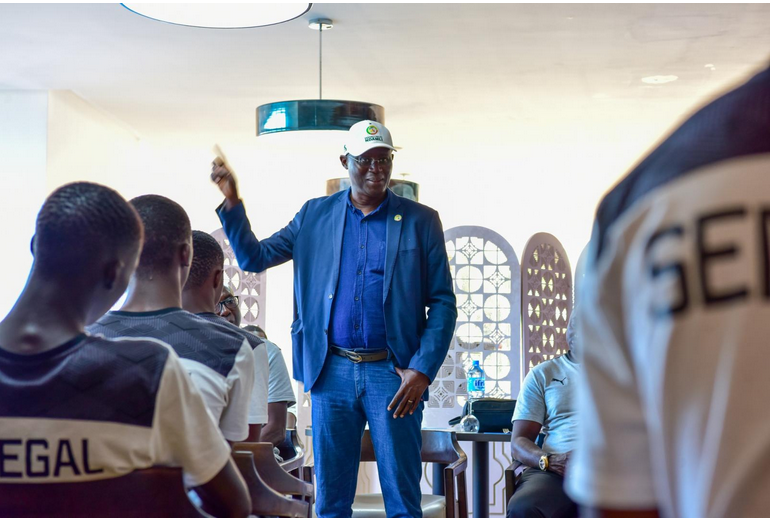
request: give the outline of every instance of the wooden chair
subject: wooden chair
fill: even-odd
[[[311,512],[314,500],[314,488],[312,484],[305,482],[290,474],[276,461],[273,450],[273,446],[269,443],[240,442],[233,445],[233,450],[250,452],[253,457],[254,466],[259,476],[269,487],[285,496],[292,496],[307,503],[307,517],[313,517]]]
[[[454,432],[422,430],[422,440],[421,459],[423,463],[438,463],[447,464],[444,473],[445,496],[422,494],[421,505],[424,518],[468,518],[468,505],[466,483],[467,456],[458,443]],[[359,518],[386,517],[383,499],[381,494],[356,495],[353,507],[353,516]],[[369,430],[366,430],[363,437],[360,461],[367,462],[376,461],[374,450]]]
[[[528,467],[519,461],[515,460],[504,470],[505,478],[505,504],[508,503],[511,498],[514,494],[517,484],[518,484],[522,474]]]
[[[266,517],[308,517],[310,510],[309,503],[299,500],[286,497],[281,493],[267,484],[255,467],[255,458],[251,451],[237,450],[235,444],[232,456],[247,485],[250,494],[252,506],[252,515]],[[272,449],[272,445],[268,443],[254,443],[254,445],[268,445],[270,452],[270,459],[276,464]],[[240,443],[236,445],[245,445],[245,443]]]
[[[280,455],[284,461],[280,464],[283,469],[299,478],[300,476],[300,469],[303,467],[305,459],[305,450],[299,437],[296,429],[287,429],[284,443],[283,441],[278,447]]]
[[[114,517],[128,518],[165,517],[183,518],[207,517],[190,502],[183,484],[182,468],[154,467],[135,471],[117,478],[83,482],[22,484],[18,483],[0,483],[0,516],[7,517],[73,518]]]
[[[288,412],[287,419],[287,428],[285,440],[282,444],[278,446],[281,456],[285,461],[281,464],[282,468],[294,476],[314,486],[314,468],[313,463],[306,463],[306,455],[305,448],[299,436],[297,428],[297,419],[294,414]]]

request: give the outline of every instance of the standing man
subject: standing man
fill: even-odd
[[[367,422],[372,435],[387,515],[391,517],[420,517],[421,438],[422,400],[446,356],[454,330],[457,313],[441,222],[436,211],[392,193],[389,188],[394,148],[389,131],[379,122],[362,121],[350,127],[340,164],[350,173],[351,189],[331,196],[307,201],[288,226],[261,242],[253,235],[233,174],[217,159],[211,176],[226,198],[217,211],[242,269],[258,273],[292,259],[294,263],[295,318],[292,325],[294,377],[311,391],[313,438],[318,489],[316,510],[319,517],[350,517],[356,487],[362,434]]]
[[[770,229],[770,68],[701,109],[671,135],[605,197],[598,208],[584,282],[579,296],[579,353],[583,370],[578,391],[579,437],[568,468],[567,492],[576,502],[609,516],[722,517],[770,517]]]

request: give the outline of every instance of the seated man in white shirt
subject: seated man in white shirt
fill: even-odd
[[[268,399],[268,423],[264,426],[259,441],[272,443],[275,447],[281,445],[286,439],[287,416],[288,408],[296,404],[296,401],[288,371],[280,348],[268,339],[264,331],[258,325],[246,325],[243,330],[255,333],[264,343],[267,351],[269,366]]]
[[[578,366],[573,349],[576,336],[574,314],[569,321],[567,336],[570,350],[564,355],[544,362],[531,369],[522,385],[513,415],[513,427],[511,443],[512,458],[530,467],[524,471],[508,504],[506,517],[517,518],[550,517],[578,517],[577,506],[563,491],[565,469],[576,441],[576,414],[573,402],[578,373]],[[535,442],[540,432],[545,434],[541,449]]]
[[[252,349],[255,361],[254,368],[255,372],[252,396],[250,400],[248,420],[249,424],[249,434],[247,441],[260,441],[261,429],[268,421],[269,360],[264,342],[254,335],[239,329],[215,313],[223,288],[223,273],[224,255],[222,249],[213,236],[201,231],[193,231],[193,255],[190,272],[182,294],[182,303],[185,310],[209,321],[222,326],[241,336],[244,336]]]
[[[133,208],[116,192],[104,186],[81,182],[60,187],[46,200],[38,216],[33,244],[34,263],[26,286],[10,313],[0,325],[0,483],[81,482],[112,478],[156,465],[182,468],[186,485],[195,489],[209,514],[226,517],[246,517],[251,510],[247,488],[230,458],[230,450],[208,412],[203,400],[172,348],[154,340],[125,338],[110,340],[85,334],[85,325],[104,314],[123,293],[138,262],[143,233],[142,223]],[[0,495],[0,514],[4,502]]]

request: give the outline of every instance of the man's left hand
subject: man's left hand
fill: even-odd
[[[402,380],[400,387],[386,410],[391,411],[397,406],[392,418],[403,417],[407,414],[412,415],[422,400],[422,395],[430,384],[429,379],[425,374],[413,369],[403,369],[395,367],[395,370]]]

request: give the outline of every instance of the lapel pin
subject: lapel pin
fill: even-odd
[[[394,216],[394,220],[398,222],[402,220],[402,215],[398,214]]]

